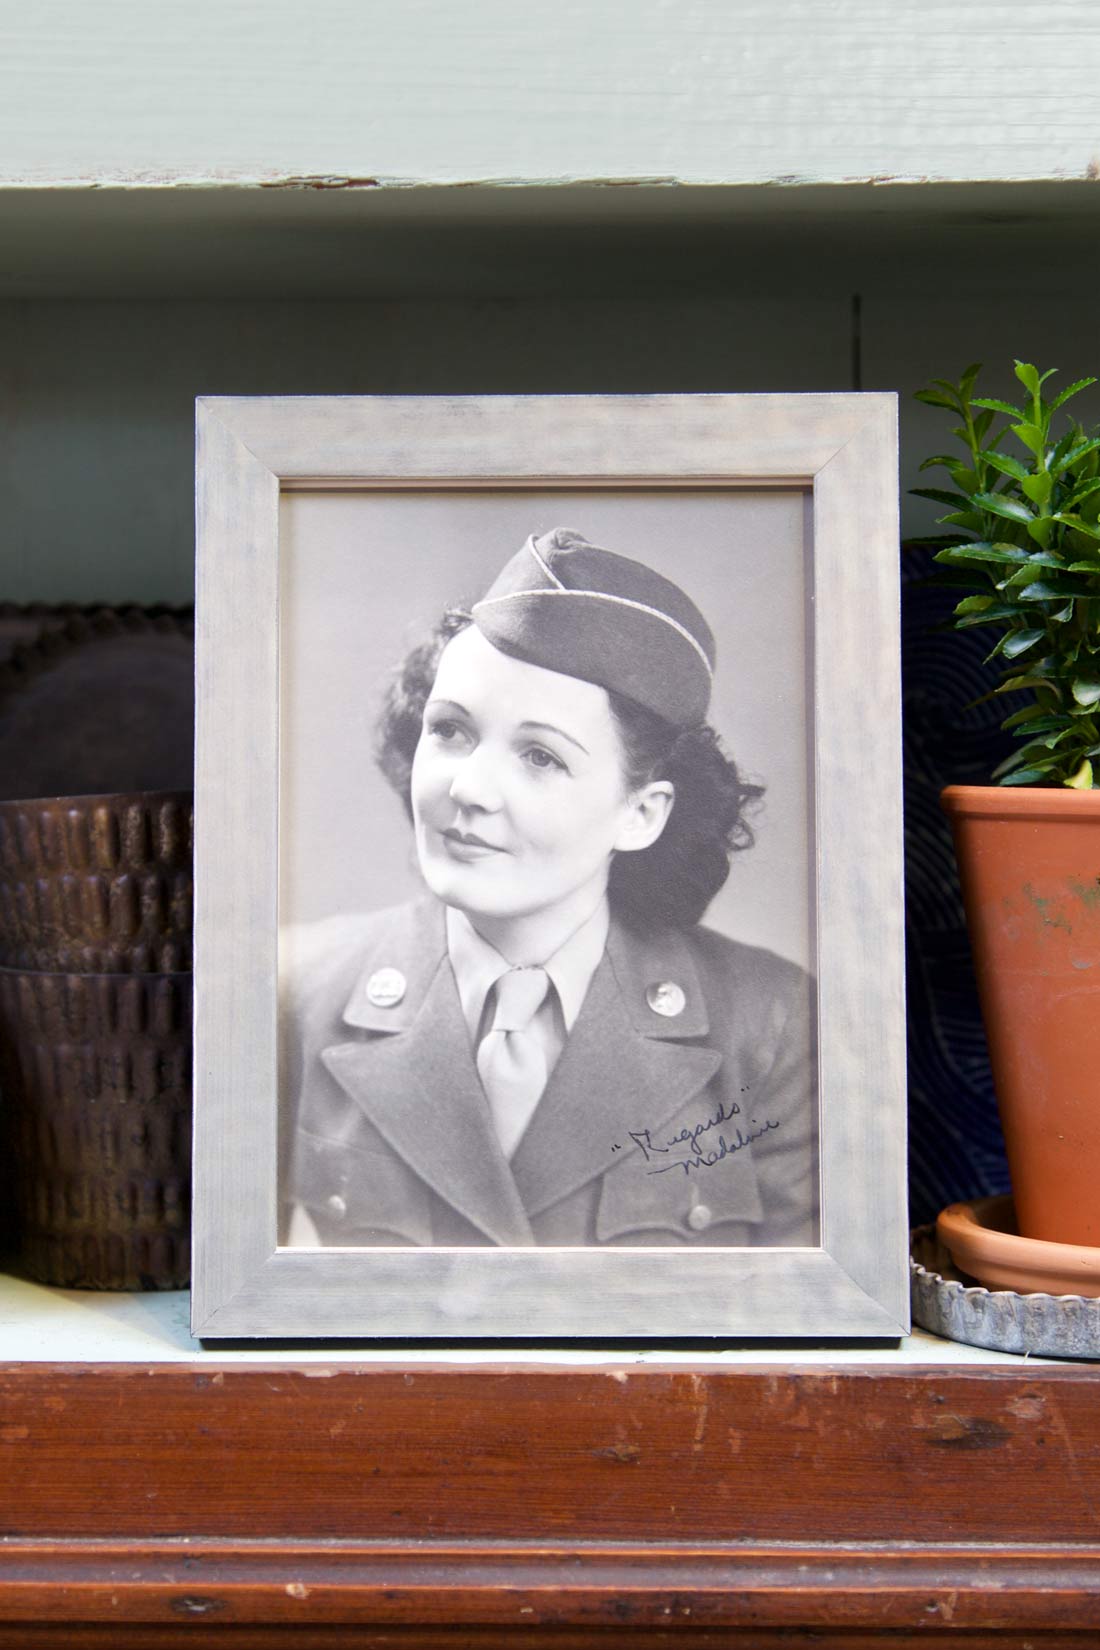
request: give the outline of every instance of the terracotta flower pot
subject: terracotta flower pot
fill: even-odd
[[[942,799],[953,829],[976,974],[1020,1231],[1027,1238],[1091,1246],[1100,1245],[1100,793],[1055,788],[948,787]]]

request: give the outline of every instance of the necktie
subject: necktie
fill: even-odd
[[[549,989],[550,979],[542,968],[515,968],[502,975],[495,984],[496,1004],[492,1026],[482,1039],[477,1055],[477,1067],[489,1104],[496,1133],[505,1156],[511,1159],[532,1116],[547,1080],[547,1064],[543,1050],[531,1024]]]

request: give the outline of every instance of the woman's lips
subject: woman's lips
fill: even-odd
[[[463,833],[452,827],[439,833],[445,849],[449,856],[460,861],[467,862],[506,852],[506,850],[486,841],[473,833]]]

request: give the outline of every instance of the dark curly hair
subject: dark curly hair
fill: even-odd
[[[652,781],[666,780],[674,786],[676,799],[662,834],[648,849],[613,856],[607,892],[615,915],[637,931],[668,927],[687,928],[698,922],[727,879],[732,853],[751,847],[754,839],[747,815],[764,794],[763,786],[744,780],[709,724],[679,729],[629,698],[609,691],[610,706],[624,750],[626,787],[633,791]],[[411,649],[392,677],[377,725],[376,759],[381,770],[411,816],[410,782],[413,759],[421,732],[423,714],[444,646],[472,622],[469,613],[451,608],[425,641]]]

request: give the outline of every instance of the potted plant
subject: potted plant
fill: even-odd
[[[995,786],[950,786],[942,795],[955,840],[977,978],[1021,1235],[1064,1243],[1100,1245],[1100,440],[1062,410],[1093,378],[1079,380],[1048,399],[1043,388],[1054,374],[1017,361],[1015,371],[1024,392],[1021,405],[973,394],[980,368],[969,366],[957,384],[936,379],[917,399],[953,413],[961,453],[934,455],[921,468],[944,467],[951,487],[914,490],[949,507],[940,522],[954,530],[936,556],[947,578],[965,590],[953,613],[958,629],[988,625],[1003,675],[992,693],[1009,697],[1003,725],[1019,742],[992,775]]]

